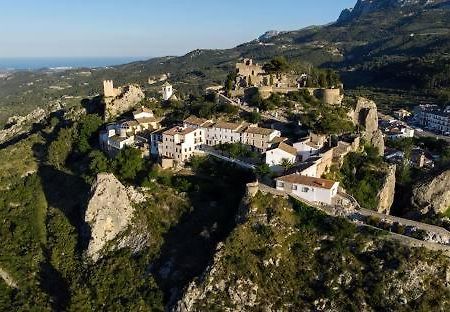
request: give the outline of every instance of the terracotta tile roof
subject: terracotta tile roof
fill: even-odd
[[[238,130],[241,126],[241,124],[225,122],[220,121],[216,123],[211,127],[217,128],[233,130]]]
[[[133,110],[133,114],[139,114],[145,112],[145,113],[149,113],[153,114],[153,111],[145,107],[142,107],[138,109],[134,111]]]
[[[298,184],[303,185],[320,188],[327,189],[331,189],[334,185],[336,182],[329,180],[304,176],[297,174],[291,174],[291,175],[280,177],[275,180],[280,181],[281,181],[294,184]]]
[[[157,122],[158,120],[156,118],[152,117],[148,117],[144,118],[140,118],[135,120],[140,124],[145,123]]]
[[[275,131],[274,129],[265,128],[255,127],[249,127],[244,131],[247,133],[263,135],[269,135]]]
[[[137,126],[139,123],[135,120],[129,120],[122,123],[123,124],[124,124],[128,126],[128,127]]]
[[[278,146],[277,148],[282,150],[292,155],[296,156],[297,154],[297,150],[293,147],[285,143],[281,142]]]
[[[271,143],[276,144],[287,141],[288,139],[284,137],[274,137],[276,138],[272,139]]]
[[[184,124],[185,123],[198,126],[202,126],[210,120],[208,120],[203,118],[199,118],[195,116],[190,116],[184,120]]]
[[[197,129],[189,127],[184,128],[182,127],[174,127],[170,129],[164,132],[163,131],[163,135],[168,135],[172,136],[177,134],[181,135],[185,135],[190,133],[196,130],[198,130]]]

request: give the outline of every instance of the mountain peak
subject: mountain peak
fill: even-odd
[[[346,22],[374,12],[380,11],[384,11],[394,9],[402,9],[415,10],[422,9],[426,7],[438,5],[445,3],[450,3],[450,0],[358,0],[354,8],[348,9],[343,10],[337,22]]]

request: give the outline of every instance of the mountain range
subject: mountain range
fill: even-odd
[[[230,49],[195,50],[183,56],[175,57],[163,57],[92,71],[90,76],[77,74],[86,70],[74,70],[63,73],[21,73],[0,81],[0,123],[4,122],[8,116],[25,112],[34,106],[65,96],[86,96],[101,92],[101,79],[113,79],[117,84],[135,82],[146,86],[148,78],[171,72],[171,80],[180,93],[202,93],[205,86],[213,84],[222,84],[227,74],[234,69],[234,65],[240,58],[249,57],[261,63],[280,55],[317,66],[331,68],[339,71],[347,90],[381,90],[375,97],[381,108],[389,110],[390,106],[398,106],[405,102],[411,103],[436,101],[450,86],[450,1],[436,0],[359,0],[352,10],[345,9],[337,21],[321,26],[313,26],[294,31],[269,31],[259,38]],[[72,87],[59,90],[48,87],[66,83],[69,76]],[[42,102],[39,98],[42,93]]]

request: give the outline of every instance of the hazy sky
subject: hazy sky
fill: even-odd
[[[165,0],[0,0],[0,57],[83,56],[145,56],[180,55],[197,48],[230,48],[238,44],[254,39],[267,30],[292,30],[315,24],[323,24],[336,20],[343,8],[352,7],[357,0]]]

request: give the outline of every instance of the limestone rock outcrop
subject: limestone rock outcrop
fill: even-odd
[[[385,181],[377,196],[379,200],[377,211],[386,214],[390,214],[390,209],[394,201],[395,190],[396,180],[396,165],[390,165],[388,169],[387,169]]]
[[[435,213],[443,213],[450,209],[450,170],[448,170],[431,179],[419,184],[415,186],[413,190],[412,205],[416,210],[423,214],[426,214],[430,212]]]
[[[139,86],[134,85],[130,85],[119,89],[120,93],[118,96],[114,97],[105,98],[105,119],[108,120],[113,117],[121,114],[130,110],[134,107],[141,101],[145,98],[145,94]]]
[[[218,245],[216,254],[213,263],[209,266],[200,279],[192,282],[184,293],[182,299],[178,301],[171,311],[176,312],[185,312],[196,311],[195,305],[200,301],[205,300],[214,293],[226,291],[231,304],[234,308],[234,311],[248,311],[257,306],[257,302],[258,286],[250,280],[243,277],[233,281],[220,278],[220,269],[219,264],[223,255],[223,243]]]
[[[134,211],[133,202],[141,202],[145,200],[144,196],[133,189],[128,189],[118,181],[116,177],[112,174],[99,174],[95,183],[92,187],[92,196],[89,202],[85,216],[85,221],[91,226],[91,237],[88,247],[87,254],[92,260],[97,261],[101,256],[101,252],[107,244],[116,238],[128,228],[131,224]],[[126,247],[128,239],[122,238],[122,242],[120,247]]]
[[[391,11],[397,9],[401,9],[405,14],[411,12],[418,12],[428,7],[447,3],[449,0],[358,0],[354,8],[350,9],[345,9],[341,14],[337,22],[343,23],[348,22],[374,12],[382,12]]]
[[[0,267],[0,276],[7,285],[12,288],[18,288],[18,286],[14,279],[9,275],[9,273],[4,270]]]
[[[355,125],[358,125],[364,128],[362,138],[368,143],[372,145],[378,149],[380,156],[384,154],[385,145],[384,144],[384,140],[382,132],[378,127],[378,113],[376,103],[365,98],[359,97],[357,101],[355,109],[351,110],[349,113],[349,117],[351,118]]]

